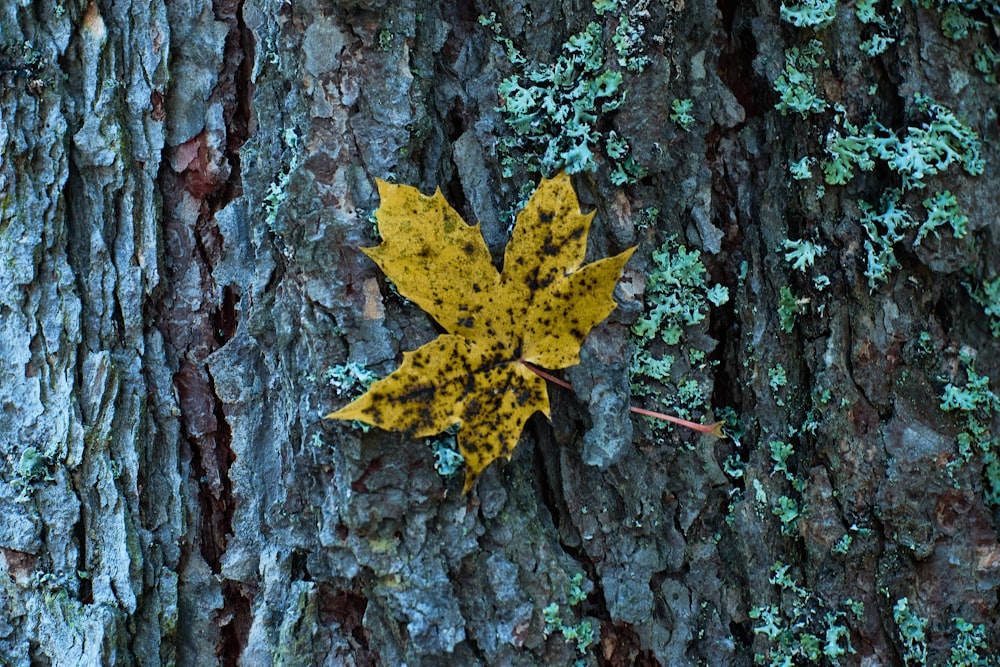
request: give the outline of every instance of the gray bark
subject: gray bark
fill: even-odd
[[[855,650],[839,664],[903,664],[906,647],[892,609],[904,596],[927,624],[928,664],[945,664],[957,638],[953,617],[985,625],[987,646],[1000,653],[998,509],[984,502],[984,452],[960,465],[956,441],[964,422],[938,408],[944,383],[963,384],[960,350],[977,354],[976,370],[1000,387],[1000,356],[986,316],[961,285],[994,277],[1000,264],[999,89],[970,66],[974,46],[942,37],[938,12],[905,4],[898,12],[898,47],[880,59],[861,57],[857,44],[871,33],[845,6],[823,37],[827,59],[817,75],[820,92],[863,125],[869,110],[896,129],[904,127],[914,93],[930,94],[983,136],[984,175],[944,172],[927,191],[951,189],[969,218],[969,237],[897,244],[900,266],[879,289],[869,290],[857,199],[873,201],[897,177],[883,168],[830,191],[822,200],[789,177],[788,163],[821,151],[834,111],[805,120],[773,109],[785,50],[813,35],[778,19],[778,2],[650,2],[645,17],[646,71],[625,74],[626,103],[597,122],[625,137],[648,175],[623,188],[611,184],[609,159],[573,180],[586,209],[598,210],[589,244],[593,258],[639,245],[616,296],[621,306],[587,340],[580,365],[565,372],[576,394],[552,387],[552,421],[533,419],[511,461],[490,466],[470,496],[461,495],[461,477],[442,478],[426,443],[319,418],[347,401],[326,382],[327,370],[352,361],[385,376],[407,351],[437,335],[433,321],[392,292],[359,248],[374,244],[375,177],[443,192],[500,258],[526,169],[502,178],[496,142],[511,133],[498,109],[497,83],[514,70],[478,16],[493,13],[529,62],[551,62],[566,39],[596,19],[613,32],[615,18],[596,18],[590,2],[441,3],[307,0],[43,1],[0,4],[0,643],[0,664],[363,665],[747,665],[776,651],[749,612],[774,604],[788,620],[797,594],[768,580],[780,560],[807,594],[810,632],[857,600],[864,611],[838,616]],[[710,363],[680,362],[708,395],[695,419],[731,406],[743,433],[738,442],[672,432],[659,436],[628,414],[632,324],[640,314],[653,251],[670,235],[700,251],[713,281],[728,285],[732,299],[684,336]],[[830,248],[816,265],[832,282],[823,292],[782,258],[782,241],[812,234]],[[783,286],[810,300],[788,332],[777,315]],[[590,622],[596,638],[584,649],[544,618],[554,603],[566,628]],[[669,120],[672,99],[693,98],[696,124],[688,133]],[[803,513],[789,532],[771,510],[778,496],[794,497]],[[769,442],[794,441],[788,476],[775,472]],[[788,383],[775,391],[767,372],[781,364]],[[635,224],[648,206],[660,211],[652,226]],[[832,550],[845,533],[855,540],[845,554]]]

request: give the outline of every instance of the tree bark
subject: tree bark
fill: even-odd
[[[965,411],[940,409],[946,389],[1000,380],[1000,348],[979,298],[1000,267],[1000,194],[996,70],[977,71],[973,57],[997,45],[998,14],[985,3],[963,3],[972,35],[951,41],[942,32],[943,7],[880,7],[894,42],[879,56],[861,51],[878,27],[844,3],[825,27],[793,26],[774,2],[623,2],[649,64],[635,72],[617,63],[614,36],[625,10],[600,14],[584,0],[463,1],[283,0],[40,0],[0,6],[0,342],[0,663],[65,665],[696,665],[806,664],[887,665],[942,664],[983,625],[979,656],[1000,654],[1000,488],[996,403]],[[552,419],[532,418],[511,461],[491,465],[467,497],[460,476],[441,476],[426,442],[320,418],[348,401],[329,380],[348,363],[384,377],[408,351],[438,335],[432,319],[394,293],[359,248],[375,245],[376,177],[442,192],[468,222],[478,221],[498,262],[524,185],[536,182],[529,145],[505,176],[502,144],[514,135],[497,85],[557,56],[592,21],[601,26],[606,68],[622,72],[623,105],[597,113],[591,131],[624,137],[644,175],[613,184],[614,157],[602,151],[573,180],[585,210],[596,209],[588,258],[638,247],[615,294],[620,307],[587,340],[580,365],[564,372],[575,393],[551,385]],[[646,280],[658,270],[653,253],[669,239],[699,252],[711,281],[728,287],[730,298],[661,352],[680,358],[664,393],[688,382],[705,396],[691,416],[706,423],[729,414],[728,440],[659,429],[628,413],[629,403],[662,410],[650,396],[632,395],[635,322],[650,308]],[[980,135],[985,172],[929,171],[922,191],[884,160],[842,185],[823,183],[829,132],[876,119],[899,138],[930,120],[919,94],[933,99]],[[897,189],[912,212],[936,192],[953,192],[969,224],[962,239],[943,226],[918,244],[912,228],[892,244],[898,266],[872,285],[864,210]],[[825,49],[813,74],[822,111],[780,113],[779,81],[793,48],[814,39]],[[794,269],[783,241],[811,239],[828,248],[808,271]],[[682,98],[694,101],[690,130],[670,118]],[[793,179],[788,165],[812,155],[812,178]],[[973,419],[985,430],[963,447]],[[503,38],[526,57],[512,64]]]

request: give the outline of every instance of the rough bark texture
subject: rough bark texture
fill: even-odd
[[[521,185],[535,178],[520,165],[502,179],[496,140],[512,134],[498,110],[498,82],[516,71],[478,17],[495,12],[503,32],[532,63],[547,63],[591,20],[603,22],[609,57],[615,16],[598,17],[585,0],[419,2],[370,0],[41,0],[0,3],[0,656],[2,664],[363,665],[747,665],[779,655],[781,637],[768,640],[757,612],[773,605],[789,629],[784,638],[804,665],[803,627],[825,641],[826,613],[847,630],[853,650],[839,664],[900,665],[909,649],[898,600],[923,619],[927,664],[945,664],[959,636],[952,618],[985,625],[984,644],[1000,653],[1000,515],[983,497],[992,482],[979,447],[963,462],[957,443],[965,417],[939,409],[943,387],[967,381],[960,351],[977,356],[976,371],[1000,387],[1000,356],[985,313],[964,288],[995,277],[1000,262],[999,91],[971,65],[975,42],[945,39],[937,11],[904,4],[895,14],[897,44],[882,57],[865,57],[857,46],[873,32],[845,6],[826,31],[781,22],[776,2],[648,2],[642,49],[653,59],[642,73],[625,72],[626,102],[598,118],[596,128],[625,136],[647,175],[629,186],[612,186],[608,161],[574,179],[582,201],[598,210],[590,246],[594,257],[639,245],[617,295],[620,307],[587,341],[581,364],[565,373],[576,395],[553,387],[553,420],[532,420],[510,464],[490,466],[469,498],[461,495],[461,477],[440,477],[425,443],[319,419],[346,401],[326,381],[327,370],[353,361],[383,375],[437,331],[425,314],[395,296],[357,247],[373,244],[374,176],[443,192],[500,257]],[[789,177],[788,163],[822,151],[835,111],[803,117],[774,109],[786,49],[818,35],[826,46],[816,90],[862,126],[871,112],[896,132],[912,124],[914,93],[930,95],[981,134],[985,174],[943,171],[912,202],[949,188],[969,218],[969,236],[897,242],[898,269],[870,291],[857,199],[874,202],[900,179],[883,165],[815,198],[819,175],[804,184]],[[660,434],[628,415],[632,323],[640,316],[652,251],[672,235],[701,253],[713,281],[729,286],[731,300],[685,332],[686,345],[707,355],[685,369],[708,396],[695,418],[733,407],[739,440]],[[810,274],[795,271],[783,257],[782,241],[809,237],[829,246]],[[791,287],[802,310],[787,331],[778,314],[782,287]],[[691,132],[668,120],[673,99],[695,100]],[[770,443],[778,439],[795,447],[778,472]],[[782,523],[779,498],[795,501],[799,518]],[[651,225],[636,224],[648,206],[660,211]],[[575,640],[587,621],[595,631],[593,643]],[[991,27],[978,35],[1000,51]]]

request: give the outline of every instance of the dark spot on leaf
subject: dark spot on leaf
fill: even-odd
[[[470,242],[466,242],[462,249],[464,253],[468,256],[472,256],[475,251],[474,245]]]
[[[559,254],[560,249],[560,245],[556,244],[552,241],[551,237],[547,237],[541,248],[542,252],[545,256],[554,256]]]
[[[474,416],[479,414],[482,409],[481,402],[476,398],[472,398],[466,405],[465,414]]]
[[[433,421],[433,414],[429,407],[420,407],[419,413],[420,421],[419,423],[424,424],[431,424]]]
[[[408,388],[408,390],[400,392],[398,396],[398,401],[405,403],[421,403],[429,405],[434,402],[437,392],[437,388],[429,385],[416,385],[418,386]]]
[[[526,275],[524,281],[525,286],[532,292],[538,291],[539,285],[538,278],[539,267],[536,267]]]

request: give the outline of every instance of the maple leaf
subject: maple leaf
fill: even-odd
[[[459,423],[458,446],[467,466],[464,492],[468,492],[488,464],[501,457],[509,460],[529,417],[539,411],[550,417],[547,383],[526,364],[557,370],[579,363],[579,349],[591,328],[606,318],[616,306],[611,292],[634,249],[584,265],[588,232],[594,213],[582,214],[568,175],[563,173],[550,180],[544,177],[518,218],[504,256],[502,273],[495,268],[479,227],[466,224],[439,191],[429,198],[413,187],[377,181],[381,204],[375,215],[383,241],[378,247],[362,249],[394,283],[399,293],[428,312],[447,333],[411,352],[404,352],[402,365],[386,378],[374,383],[364,395],[326,418],[357,420],[412,437],[431,436]]]

